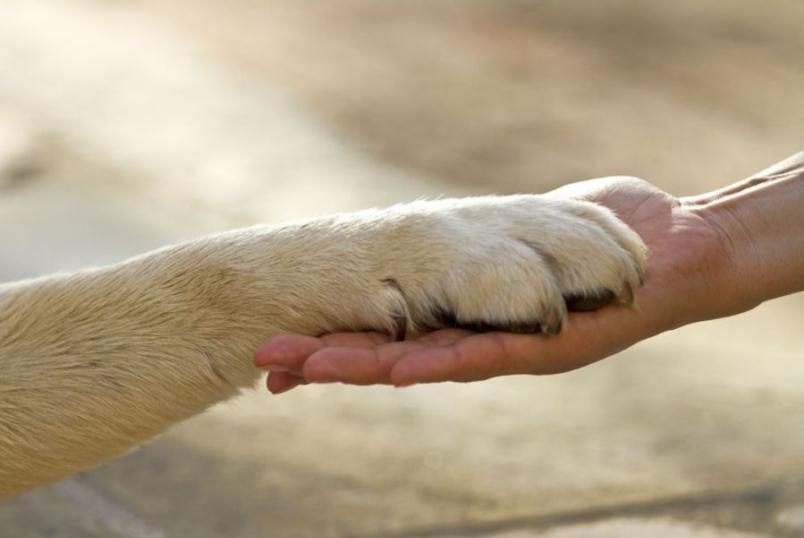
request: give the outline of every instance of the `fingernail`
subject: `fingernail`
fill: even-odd
[[[281,389],[275,391],[269,389],[269,392],[273,395],[279,395],[288,391],[298,386],[297,384],[289,386],[288,386]]]

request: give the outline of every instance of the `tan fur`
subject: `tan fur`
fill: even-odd
[[[640,238],[606,209],[590,203],[530,195],[421,202],[276,226],[238,230],[166,248],[112,266],[0,285],[0,498],[57,479],[113,456],[255,383],[260,373],[252,365],[253,352],[262,340],[281,331],[316,335],[344,329],[396,330],[394,316],[405,315],[411,334],[439,324],[437,313],[450,312],[459,323],[482,322],[501,326],[560,322],[566,312],[562,294],[612,290],[628,302],[630,290],[638,285],[647,254]]]

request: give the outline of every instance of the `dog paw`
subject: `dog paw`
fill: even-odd
[[[391,214],[400,224],[385,247],[393,250],[382,281],[386,298],[393,306],[391,315],[397,337],[447,327],[556,334],[561,330],[568,310],[589,310],[615,300],[625,304],[633,304],[635,291],[641,283],[647,259],[647,249],[638,235],[606,208],[591,202],[551,198],[543,195],[520,195],[413,203]]]

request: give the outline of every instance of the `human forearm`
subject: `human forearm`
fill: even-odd
[[[800,153],[733,187],[703,197],[697,210],[720,229],[731,259],[723,278],[721,293],[736,312],[748,309],[766,300],[804,290],[804,153]]]

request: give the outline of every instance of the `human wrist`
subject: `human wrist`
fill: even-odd
[[[750,226],[744,210],[717,204],[711,204],[696,211],[712,229],[717,238],[717,243],[720,248],[719,261],[712,267],[706,279],[708,283],[709,295],[714,301],[712,314],[703,319],[710,319],[730,316],[753,309],[769,297],[764,287],[756,288],[758,277],[763,271],[760,261],[762,257],[762,245],[750,231]]]
[[[804,184],[804,152],[778,164],[740,184],[737,189],[726,189],[698,207],[697,211],[717,232],[724,247],[726,262],[721,268],[718,293],[724,296],[734,313],[745,311],[767,300],[804,289]]]

